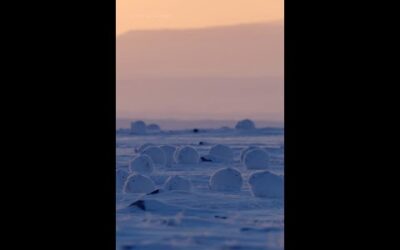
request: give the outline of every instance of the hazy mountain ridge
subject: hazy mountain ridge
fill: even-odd
[[[245,117],[263,120],[276,120],[277,115],[272,118],[269,114],[279,114],[279,120],[283,120],[283,46],[283,22],[275,22],[191,29],[167,30],[147,30],[131,31],[119,36],[117,42],[117,117],[125,117],[140,113],[149,114],[150,117],[167,118],[183,117],[187,119],[197,118],[224,119],[233,119]]]
[[[260,76],[283,76],[283,23],[278,21],[273,23],[249,24],[204,28],[199,29],[131,31],[117,37],[117,80],[123,80],[136,79],[136,77],[163,76]]]

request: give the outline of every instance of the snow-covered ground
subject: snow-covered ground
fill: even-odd
[[[116,140],[117,146],[116,151],[117,157],[116,168],[131,172],[129,162],[139,155],[138,148],[145,143],[155,144],[151,146],[171,145],[177,147],[190,146],[197,150],[201,160],[197,163],[183,164],[171,163],[171,155],[164,160],[165,164],[154,163],[153,168],[147,176],[155,183],[155,190],[152,194],[132,193],[124,193],[120,184],[118,188],[116,198],[116,224],[117,249],[125,250],[132,249],[158,249],[163,250],[174,249],[271,249],[283,249],[284,218],[283,213],[283,197],[255,197],[249,183],[250,174],[264,170],[247,168],[241,161],[241,151],[250,146],[257,146],[268,153],[269,159],[267,170],[279,176],[284,175],[283,148],[283,129],[259,129],[251,131],[239,131],[225,128],[214,130],[200,130],[195,132],[191,130],[171,131],[145,135],[131,135],[125,130],[118,130]],[[210,189],[209,185],[211,176],[217,171],[229,167],[234,168],[240,172],[242,179],[242,186],[239,192],[226,192]],[[229,159],[215,162],[202,161],[201,157],[207,161],[211,147],[219,144],[227,146],[233,150],[233,162]],[[227,149],[222,149],[223,154],[231,156]],[[180,176],[181,178],[170,178],[170,176]],[[141,163],[140,167],[146,167],[145,163]],[[154,158],[158,155],[149,155]],[[146,176],[145,170],[142,175]],[[269,188],[267,184],[264,188]]]

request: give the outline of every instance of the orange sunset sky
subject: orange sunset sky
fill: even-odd
[[[283,20],[283,0],[214,0],[210,1],[204,0],[117,0],[117,15],[116,26],[117,35],[133,29],[181,28],[188,28],[214,26],[230,24],[258,22],[279,20]]]
[[[284,0],[116,0],[117,66],[117,117],[141,118],[216,119],[233,119],[246,118],[264,120],[283,120],[283,34]]]

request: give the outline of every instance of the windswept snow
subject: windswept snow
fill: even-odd
[[[256,129],[247,130],[229,129],[201,129],[197,134],[191,129],[176,131],[161,131],[157,133],[135,134],[117,132],[117,173],[116,220],[117,226],[116,233],[118,250],[131,249],[166,249],[181,250],[192,249],[196,250],[205,249],[215,250],[226,249],[249,249],[282,250],[284,230],[283,212],[283,132],[278,129]],[[145,169],[141,172],[133,169],[133,160],[149,158],[165,164],[153,164],[153,171],[146,172],[146,165],[141,163],[136,169]],[[250,167],[254,160],[258,169],[247,168],[244,154],[247,155],[247,162]],[[200,161],[201,157],[216,159],[220,157],[228,160]],[[247,154],[260,149],[263,153]],[[267,161],[264,152],[269,156]]]
[[[165,185],[165,189],[168,190],[173,190],[186,191],[190,191],[191,189],[191,182],[187,179],[183,178],[179,176],[170,176],[167,180]]]

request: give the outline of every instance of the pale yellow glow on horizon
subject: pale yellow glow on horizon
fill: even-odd
[[[117,13],[116,26],[116,33],[119,35],[130,30],[157,29],[165,29],[163,28],[178,29],[215,26],[236,24],[241,23],[266,22],[270,21],[283,20],[284,10],[284,0],[215,0],[211,1],[197,0],[116,0]]]

